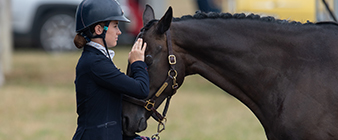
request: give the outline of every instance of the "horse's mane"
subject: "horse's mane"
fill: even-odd
[[[208,18],[215,19],[248,19],[257,20],[275,23],[284,24],[290,24],[297,25],[314,24],[314,23],[307,21],[307,23],[304,23],[304,24],[300,22],[287,20],[275,19],[274,17],[270,16],[262,17],[259,15],[255,14],[251,14],[247,15],[243,13],[237,13],[233,14],[227,13],[223,13],[211,12],[207,13],[199,11],[195,11],[197,12],[193,15],[185,15],[179,18],[173,18],[173,21],[179,21],[193,19],[204,19]]]
[[[288,20],[276,19],[274,17],[270,16],[263,17],[259,15],[250,13],[252,14],[247,15],[243,13],[237,13],[233,14],[227,13],[223,13],[211,12],[207,13],[199,11],[195,11],[197,12],[193,15],[185,15],[179,18],[175,18],[174,16],[173,20],[174,22],[186,20],[195,19],[208,19],[206,18],[215,19],[247,19],[263,21],[268,22],[281,24],[300,25],[333,25],[338,26],[338,23],[334,22],[323,22],[313,23],[308,21],[305,23],[303,23],[295,21]],[[154,19],[150,21],[140,30],[148,30],[154,23],[158,21],[157,19]]]

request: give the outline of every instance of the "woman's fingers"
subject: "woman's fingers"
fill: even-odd
[[[145,52],[147,45],[147,43],[145,42],[142,49],[142,52]]]
[[[146,48],[147,44],[145,42],[144,45],[143,44],[143,41],[140,37],[134,44],[129,54],[129,55],[128,59],[130,63],[132,63],[139,60],[142,61],[144,61],[144,55]],[[142,48],[142,44],[143,46]]]
[[[135,43],[133,48],[137,50],[141,49],[142,44],[142,40],[140,37]]]

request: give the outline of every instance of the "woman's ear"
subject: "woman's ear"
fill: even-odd
[[[103,32],[103,27],[102,26],[98,24],[99,25],[96,25],[94,29],[95,29],[94,37],[96,35],[101,35]]]

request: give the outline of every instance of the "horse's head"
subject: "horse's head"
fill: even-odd
[[[172,41],[170,36],[169,29],[170,28],[173,16],[171,6],[167,11],[163,17],[159,20],[155,20],[154,12],[152,8],[148,5],[147,5],[143,15],[143,20],[144,26],[140,33],[139,32],[138,38],[142,38],[147,43],[147,47],[145,55],[145,61],[148,66],[148,70],[150,81],[150,92],[148,98],[143,100],[139,100],[134,98],[124,97],[123,108],[123,126],[124,134],[128,135],[132,135],[138,132],[145,130],[147,126],[147,121],[152,115],[154,118],[155,111],[162,102],[169,97],[171,97],[176,91],[176,90],[183,81],[184,75],[184,68],[180,62],[180,57],[175,56],[175,45]],[[161,115],[157,116],[155,114],[155,118],[159,121],[164,121]],[[128,69],[127,74],[131,76]]]

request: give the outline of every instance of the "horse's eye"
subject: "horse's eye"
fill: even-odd
[[[151,55],[146,55],[145,62],[149,67],[153,62],[153,59]]]

